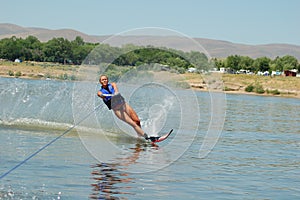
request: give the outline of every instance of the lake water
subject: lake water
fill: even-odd
[[[187,90],[169,91],[165,88],[156,89],[161,85],[150,85],[134,92],[129,102],[136,110],[147,133],[164,132],[174,127],[174,133],[157,147],[136,138],[131,128],[118,121],[102,104],[96,97],[94,102],[82,102],[76,91],[81,93],[83,100],[88,94],[74,86],[75,83],[45,80],[40,81],[0,78],[1,107],[0,120],[0,199],[300,199],[300,99],[243,95],[226,95],[226,116],[221,113],[224,123],[220,137],[211,152],[205,157],[199,156],[201,147],[208,132],[217,133],[220,127],[210,126],[212,114],[211,94],[206,92],[191,92]],[[198,105],[190,105],[189,99],[184,106],[178,96],[191,98],[196,97]],[[120,88],[125,94],[127,88]],[[91,95],[95,96],[96,86]],[[200,115],[193,113],[198,111]]]

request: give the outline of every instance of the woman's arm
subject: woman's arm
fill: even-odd
[[[115,93],[115,94],[119,93],[119,91],[116,83],[114,82],[111,83],[111,84],[114,89]]]
[[[115,94],[118,94],[119,93],[118,88],[116,84],[117,83],[112,82],[114,83],[111,83],[112,87],[114,88]],[[111,96],[113,95],[108,95],[104,94],[100,91],[98,91],[97,94],[99,97],[104,99],[106,96]]]
[[[104,97],[101,91],[98,91],[97,93],[98,97],[102,98],[103,100],[105,97],[105,95]]]

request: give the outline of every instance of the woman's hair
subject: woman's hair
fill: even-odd
[[[108,76],[103,74],[101,76],[100,74],[99,82],[100,82],[102,77],[106,77],[108,80]]]

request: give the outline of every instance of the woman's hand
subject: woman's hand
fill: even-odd
[[[97,97],[104,98],[105,98],[102,93],[103,92],[98,91],[97,95],[99,96]]]

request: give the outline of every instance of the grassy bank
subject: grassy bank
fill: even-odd
[[[228,93],[240,93],[260,95],[271,95],[276,96],[295,97],[300,98],[300,77],[294,77],[276,76],[278,77],[264,76],[251,75],[241,74],[220,74],[220,77],[223,84],[223,90]],[[184,75],[192,87],[196,89],[202,90],[206,90],[207,84],[206,78],[200,74],[189,73]]]
[[[71,80],[76,80],[76,73],[78,72],[79,66],[73,65],[63,65],[54,63],[40,62],[23,62],[19,63],[6,61],[0,61],[0,76],[5,77],[17,77],[24,78],[37,79],[48,78],[52,79]]]
[[[296,77],[287,77],[281,76],[275,77],[271,77],[241,74],[237,75],[231,74],[218,74],[216,79],[211,75],[205,75],[194,73],[185,73],[184,75],[185,80],[192,89],[199,90],[208,90],[208,86],[211,86],[215,84],[220,86],[226,93],[242,93],[260,95],[268,95],[300,98],[300,78]],[[34,79],[48,79],[46,78],[65,80],[80,80],[79,70],[80,66],[74,65],[64,65],[52,63],[38,62],[26,62],[18,63],[6,61],[0,61],[0,76],[5,77],[14,77]],[[156,78],[163,77],[163,78],[168,77],[176,81],[176,72],[168,76],[165,75],[161,76],[161,73],[168,73],[166,72],[155,72],[154,74]]]

